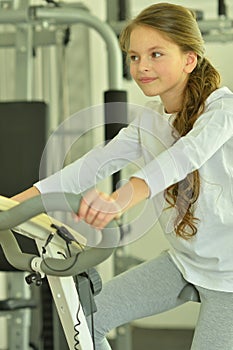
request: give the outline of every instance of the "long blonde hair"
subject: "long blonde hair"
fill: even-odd
[[[220,86],[220,76],[218,72],[204,55],[205,53],[204,42],[196,20],[195,15],[192,11],[184,7],[177,5],[165,3],[158,3],[148,7],[126,25],[120,36],[120,44],[123,51],[127,54],[130,42],[130,36],[133,29],[139,25],[148,26],[157,30],[178,45],[182,52],[194,51],[197,55],[197,65],[190,75],[183,93],[182,109],[176,113],[173,123],[175,129],[180,137],[186,135],[193,127],[194,123],[205,108],[205,101],[210,94]],[[198,170],[188,174],[185,179],[171,186],[165,190],[165,197],[170,207],[177,208],[177,216],[175,220],[174,227],[176,234],[181,237],[187,239],[193,236],[197,233],[197,219],[194,215],[194,205],[198,198],[200,191],[200,178]]]

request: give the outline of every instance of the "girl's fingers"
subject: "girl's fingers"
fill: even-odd
[[[78,217],[86,222],[91,225],[100,229],[104,228],[104,227],[118,215],[120,211],[116,204],[114,200],[110,198],[110,196],[104,193],[99,192],[96,190],[90,190],[84,197],[81,202],[80,207],[78,213]]]
[[[90,191],[89,191],[85,194],[80,203],[80,206],[78,212],[78,217],[81,219],[86,219],[87,216],[90,208],[91,208],[92,204],[98,196],[100,194],[96,191],[98,190],[92,190]]]

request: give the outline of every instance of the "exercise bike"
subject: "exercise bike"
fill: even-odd
[[[98,274],[91,273],[92,268],[107,259],[118,245],[120,240],[120,231],[116,222],[112,221],[106,228],[101,231],[101,238],[96,247],[87,247],[86,240],[84,236],[45,213],[57,211],[77,213],[80,203],[81,195],[61,193],[53,193],[37,196],[21,203],[16,202],[5,197],[0,197],[0,243],[8,262],[16,269],[28,272],[25,283],[32,284],[39,286],[43,283],[43,278],[47,278],[55,305],[62,325],[69,349],[94,350],[94,343],[87,320],[87,315],[94,312],[93,303],[89,299],[101,290],[101,279]],[[38,250],[38,254],[23,253],[14,235],[13,230],[19,234],[29,237],[35,241]],[[87,285],[90,289],[88,293],[82,293],[82,285]],[[90,306],[86,308],[85,298],[88,298]],[[93,235],[97,231],[93,229]]]

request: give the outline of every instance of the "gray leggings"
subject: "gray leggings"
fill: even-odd
[[[111,350],[105,336],[110,330],[137,319],[161,313],[174,308],[184,303],[178,297],[180,292],[187,283],[166,251],[158,257],[142,264],[114,278],[106,284],[100,294],[96,297],[96,301],[98,310],[94,315],[95,339],[96,350]],[[209,290],[196,286],[200,294],[201,300],[201,305],[199,317],[196,327],[191,350],[233,350],[233,293],[220,292]]]

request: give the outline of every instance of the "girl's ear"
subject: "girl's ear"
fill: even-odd
[[[186,63],[184,68],[184,72],[187,73],[191,73],[195,68],[197,64],[197,54],[195,52],[191,51],[190,50],[187,54],[186,52]]]

